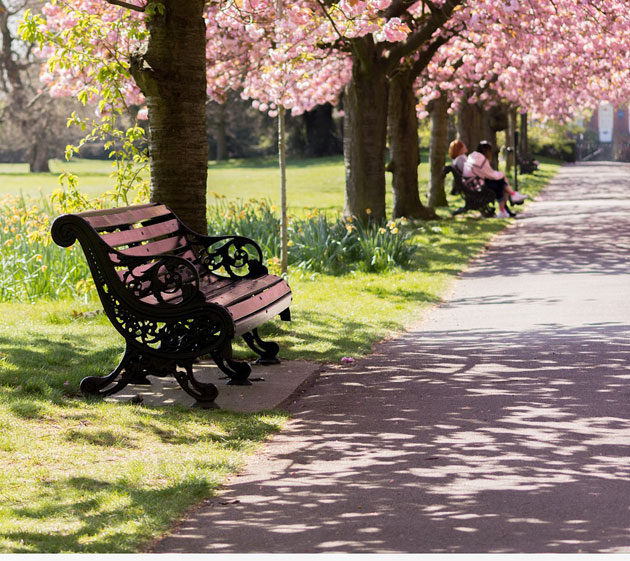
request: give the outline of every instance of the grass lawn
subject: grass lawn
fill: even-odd
[[[337,157],[290,161],[287,171],[287,182],[289,213],[302,214],[305,209],[335,210],[343,206],[345,175],[342,157]],[[49,194],[59,187],[58,178],[62,170],[78,175],[80,189],[94,197],[112,188],[114,182],[110,175],[113,169],[109,161],[75,159],[70,162],[55,160],[50,161],[51,173],[29,174],[27,164],[0,164],[0,195],[7,193],[28,195],[37,197],[40,193]],[[251,198],[268,199],[279,206],[280,194],[280,177],[276,158],[234,160],[219,163],[211,162],[208,168],[208,200],[211,205],[217,195],[246,200]],[[420,165],[419,171],[421,184],[428,182],[428,165]],[[387,174],[387,203],[391,208],[391,174]],[[422,161],[428,161],[428,153],[423,152]]]
[[[244,415],[223,411],[201,411],[176,407],[155,408],[84,400],[78,396],[78,383],[84,376],[108,374],[122,354],[123,342],[102,314],[84,314],[99,309],[98,302],[65,301],[30,304],[4,304],[0,306],[0,515],[0,553],[105,552],[135,552],[163,531],[189,507],[211,495],[264,439],[282,427],[287,415],[278,412]],[[338,276],[301,276],[291,270],[289,280],[295,295],[291,324],[274,321],[261,331],[280,343],[282,358],[328,361],[369,353],[373,343],[420,318],[424,308],[443,299],[455,277],[508,221],[478,218],[478,212],[463,216],[414,225],[414,242],[420,247],[413,268],[380,275],[360,273]],[[340,158],[298,163],[290,169],[296,207],[340,208],[343,201],[343,168]],[[209,167],[217,191],[228,195],[238,188],[240,197],[274,197],[274,170],[268,162],[252,162],[249,166],[233,162]],[[522,177],[521,190],[534,196],[559,168],[547,162],[535,176]],[[27,181],[20,173],[2,168],[0,182],[6,191],[5,178],[14,174],[25,192]],[[92,183],[96,193],[108,170]]]

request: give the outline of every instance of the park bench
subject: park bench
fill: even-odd
[[[472,181],[464,179],[461,173],[455,166],[447,165],[444,169],[444,174],[445,178],[450,172],[453,175],[452,194],[461,196],[464,200],[465,205],[452,212],[453,216],[472,210],[478,210],[485,217],[492,217],[495,213],[495,194],[489,189],[483,186],[483,182],[474,177]]]
[[[198,234],[186,227],[169,208],[161,204],[153,203],[134,206],[62,215],[54,221],[51,232],[54,242],[63,247],[70,247],[78,239],[88,262],[100,300],[109,319],[126,341],[125,353],[118,366],[106,377],[85,377],[79,386],[83,394],[103,397],[118,392],[128,384],[147,384],[147,375],[174,376],[184,391],[195,398],[199,406],[212,407],[219,390],[212,384],[200,381],[193,376],[193,362],[203,355],[210,355],[232,384],[247,385],[251,367],[247,362],[233,360],[232,341],[239,336],[265,361],[277,363],[278,345],[261,339],[256,328],[276,315],[286,322],[290,320],[291,291],[285,280],[269,273],[262,263],[262,251],[256,242],[245,237],[232,235],[208,236]]]
[[[538,170],[539,166],[539,162],[533,158],[534,157],[528,154],[520,155],[522,154],[517,154],[517,162],[519,166],[519,170],[521,174],[531,174]]]

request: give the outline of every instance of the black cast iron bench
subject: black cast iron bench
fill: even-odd
[[[255,241],[239,236],[204,236],[190,230],[164,205],[154,203],[127,207],[62,215],[54,221],[51,232],[54,242],[68,248],[78,239],[86,256],[98,293],[108,318],[126,341],[126,351],[118,366],[106,377],[85,377],[79,386],[83,394],[103,397],[118,392],[128,384],[148,384],[147,375],[173,375],[185,391],[196,399],[199,405],[211,407],[218,393],[216,386],[197,380],[193,374],[193,362],[201,356],[210,355],[232,384],[249,384],[250,364],[232,358],[232,341],[239,336],[265,361],[277,361],[278,344],[261,340],[257,330],[260,325],[278,314],[282,320],[290,320],[291,291],[285,280],[269,273],[262,263],[262,251]]]
[[[461,196],[464,200],[465,205],[452,212],[453,216],[464,213],[471,210],[478,210],[485,217],[492,217],[495,213],[495,204],[496,198],[494,192],[483,186],[481,182],[465,180],[459,170],[450,164],[444,167],[444,174],[445,178],[450,172],[453,175],[452,194]]]

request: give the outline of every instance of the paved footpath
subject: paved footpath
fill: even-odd
[[[630,218],[630,165],[590,164],[565,167],[548,189],[498,237],[455,286],[447,302],[433,310],[428,318],[401,337],[379,345],[375,353],[350,368],[327,369],[312,389],[292,406],[293,419],[287,430],[275,438],[221,496],[208,502],[155,547],[154,552],[294,552],[415,553],[474,552],[630,552]]]

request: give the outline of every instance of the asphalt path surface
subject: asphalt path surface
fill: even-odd
[[[507,228],[456,283],[447,301],[404,335],[379,345],[373,354],[348,367],[327,367],[315,385],[291,407],[293,418],[288,427],[251,460],[245,472],[175,528],[172,534],[155,545],[153,552],[221,553],[284,552],[321,553],[511,553],[630,552],[630,235],[630,164],[598,164],[567,165],[540,197]]]

